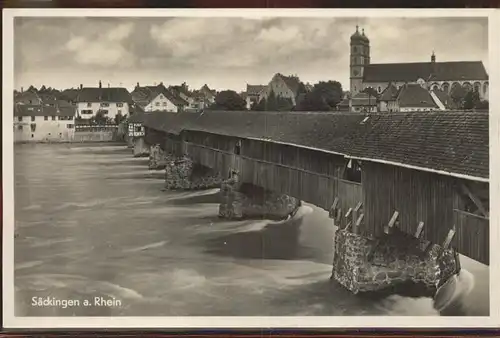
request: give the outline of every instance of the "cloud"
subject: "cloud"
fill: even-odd
[[[122,44],[123,40],[129,37],[134,27],[134,23],[124,23],[110,29],[100,36],[91,38],[81,35],[71,37],[65,45],[66,49],[73,53],[74,62],[83,65],[107,67],[114,66],[119,68],[124,67],[131,67],[134,63],[134,55],[127,50]]]
[[[349,39],[358,23],[371,41],[371,63],[427,61],[434,49],[438,60],[481,60],[488,65],[487,19],[473,18],[294,18],[277,17],[260,19],[184,17],[126,18],[115,17],[101,18],[16,18],[15,27],[15,77],[27,82],[40,81],[41,73],[49,74],[46,82],[60,80],[70,71],[77,77],[88,78],[117,78],[119,82],[136,83],[136,77],[141,77],[140,81],[206,83],[222,88],[237,86],[241,89],[247,83],[266,83],[274,73],[279,72],[298,75],[308,81],[337,80],[347,87],[349,83]]]

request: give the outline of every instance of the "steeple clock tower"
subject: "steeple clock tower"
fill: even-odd
[[[360,27],[356,26],[356,32],[351,36],[350,41],[350,91],[352,96],[353,96],[362,91],[363,77],[364,70],[364,66],[370,64],[370,52],[369,39],[365,35],[363,28],[362,33],[359,32],[359,28]]]

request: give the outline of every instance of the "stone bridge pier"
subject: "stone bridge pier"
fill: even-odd
[[[435,296],[437,290],[441,287],[453,276],[460,272],[460,262],[458,253],[452,248],[447,248],[451,240],[450,234],[443,245],[435,244],[421,238],[421,230],[414,235],[404,233],[395,227],[381,236],[373,237],[363,236],[349,225],[344,228],[338,228],[335,234],[332,279],[339,283],[355,294],[365,292],[387,290],[394,288],[403,287],[405,291],[411,291],[417,295],[429,297]]]
[[[161,148],[160,144],[150,145],[149,165],[148,163],[148,165],[150,170],[162,170],[166,168],[168,162],[172,160],[173,157],[169,154],[168,154]]]
[[[222,182],[222,179],[220,174],[212,169],[195,162],[188,155],[181,156],[169,155],[165,155],[165,178],[166,184],[165,188],[168,190],[201,190],[206,189],[219,188]]]
[[[144,136],[139,136],[141,137],[134,137],[133,142],[133,153],[134,157],[148,157],[150,154],[150,147],[146,142]]]
[[[301,205],[301,201],[288,195],[275,193],[249,183],[240,182],[237,174],[233,174],[231,178],[225,181],[221,185],[221,202],[219,208],[219,217],[227,219],[260,219],[283,220],[293,215]]]

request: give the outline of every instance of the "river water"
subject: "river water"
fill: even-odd
[[[15,316],[238,316],[413,315],[439,315],[430,298],[415,298],[398,295],[372,297],[356,296],[330,281],[333,246],[334,227],[326,212],[312,206],[303,206],[297,218],[287,222],[249,221],[226,221],[218,219],[218,191],[190,192],[163,192],[163,171],[148,171],[146,158],[133,158],[131,150],[121,145],[78,144],[44,145],[15,145],[15,228],[18,235],[15,239]],[[467,287],[472,287],[472,291],[440,314],[489,315],[488,267],[463,257],[462,264],[466,270]],[[73,300],[75,306],[37,306],[34,297]],[[116,301],[109,306],[81,306],[86,299],[93,301],[96,296]]]

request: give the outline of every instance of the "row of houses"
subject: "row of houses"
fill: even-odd
[[[436,88],[432,89],[426,88],[425,84],[411,83],[404,84],[397,87],[395,84],[390,83],[380,94],[368,91],[358,93],[351,97],[346,95],[336,108],[341,111],[364,112],[406,112],[429,111],[445,111],[458,109],[460,108],[446,91]]]
[[[152,86],[142,86],[138,83],[132,92],[120,87],[103,87],[100,80],[97,87],[83,87],[83,85],[76,89],[68,89],[61,91],[43,87],[39,90],[31,86],[27,91],[14,92],[14,127],[15,141],[40,141],[63,140],[71,139],[75,131],[75,124],[88,124],[89,120],[99,115],[103,117],[102,121],[116,122],[118,117],[127,117],[138,111],[163,111],[176,113],[182,111],[198,111],[213,103],[215,99],[216,92],[205,85],[198,90],[189,91],[186,85],[166,87],[163,83]]]

